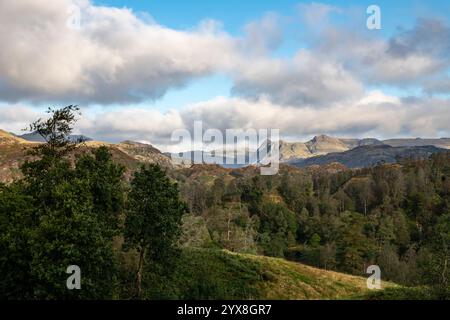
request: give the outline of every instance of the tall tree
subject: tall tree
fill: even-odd
[[[147,167],[142,166],[134,175],[131,185],[131,190],[128,197],[125,225],[125,247],[128,249],[136,249],[139,254],[139,259],[136,274],[136,292],[138,298],[142,298],[142,275],[145,264],[150,263],[156,264],[169,261],[173,257],[172,253],[176,250],[176,244],[180,235],[182,215],[187,212],[185,203],[180,200],[178,188],[177,184],[172,183],[160,166],[156,165],[151,165]]]

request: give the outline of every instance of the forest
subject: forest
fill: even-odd
[[[448,296],[449,283],[450,233],[450,154],[436,154],[425,160],[406,159],[395,165],[382,164],[371,168],[333,172],[320,169],[294,169],[284,166],[278,176],[261,176],[256,173],[239,175],[239,170],[215,177],[199,176],[192,180],[182,175],[178,177],[184,197],[191,206],[189,216],[185,216],[185,227],[190,235],[185,243],[194,242],[198,245],[223,247],[229,250],[281,257],[319,267],[357,275],[365,274],[366,267],[373,264],[380,265],[383,278],[406,286],[435,285],[443,296]]]

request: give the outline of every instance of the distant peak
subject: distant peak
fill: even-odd
[[[323,134],[318,135],[314,136],[313,140],[327,140],[334,139],[333,137]]]
[[[320,134],[313,137],[313,138],[309,141],[313,143],[324,142],[334,142],[341,141],[337,138],[335,138],[324,134]]]

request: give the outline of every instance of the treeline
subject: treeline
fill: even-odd
[[[78,111],[78,107],[70,106],[60,110],[50,110],[51,116],[47,121],[40,120],[30,126],[31,131],[37,131],[47,142],[36,147],[31,152],[34,160],[25,162],[21,168],[24,178],[9,185],[0,185],[0,299],[133,299],[146,298],[146,290],[150,278],[177,259],[177,243],[181,228],[181,217],[186,211],[186,205],[179,199],[177,185],[172,182],[158,166],[144,166],[135,172],[130,184],[126,183],[124,176],[125,168],[114,162],[107,148],[103,147],[97,149],[92,153],[80,153],[77,144],[68,139]],[[80,290],[74,289],[65,281],[72,275],[66,273],[68,267],[74,265],[80,268]]]
[[[239,252],[248,252],[283,257],[323,268],[364,276],[368,265],[376,264],[380,266],[383,279],[410,286],[432,285],[438,297],[448,297],[450,284],[450,154],[435,154],[428,160],[405,160],[396,165],[384,165],[362,170],[350,170],[334,173],[319,169],[301,170],[285,167],[278,176],[259,176],[257,172],[245,175],[246,170],[235,170],[228,174],[223,172],[199,174],[192,178],[189,171],[177,175],[183,194],[190,206],[192,214],[185,217],[185,243],[190,245],[220,247]]]

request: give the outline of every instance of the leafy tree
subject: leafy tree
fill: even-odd
[[[31,229],[33,225],[32,214],[31,198],[25,195],[20,184],[15,184],[8,186],[0,184],[0,270],[1,274],[0,281],[0,299],[33,299],[33,292],[34,282],[31,278],[30,262],[31,258],[31,253],[29,243]]]
[[[2,193],[1,209],[2,219],[6,216],[11,220],[5,223],[10,232],[1,233],[2,244],[14,234],[16,240],[14,246],[8,246],[1,265],[17,266],[15,278],[22,289],[23,298],[54,299],[88,299],[111,298],[114,290],[116,271],[116,263],[112,245],[112,232],[105,222],[110,219],[109,214],[114,215],[114,211],[120,211],[120,204],[113,210],[102,210],[99,205],[107,198],[114,198],[119,189],[119,174],[103,171],[106,154],[102,151],[97,152],[97,158],[84,158],[73,163],[73,154],[79,151],[77,144],[69,139],[78,109],[75,105],[57,110],[49,110],[50,118],[33,123],[30,128],[43,136],[46,142],[37,146],[32,150],[33,160],[25,162],[21,168],[24,177],[16,189],[9,189]],[[81,284],[83,290],[68,290],[66,283],[68,276],[66,270],[69,265],[78,265],[82,273]],[[95,188],[95,178],[103,174],[103,181],[109,181],[112,185],[102,184]],[[17,296],[21,293],[11,293]],[[87,167],[95,169],[89,171]],[[85,165],[90,161],[90,166]]]
[[[128,196],[127,211],[124,234],[125,238],[125,247],[128,249],[136,249],[139,254],[139,260],[136,272],[136,291],[138,299],[142,297],[142,275],[145,263],[155,264],[168,263],[173,258],[173,254],[176,249],[176,244],[181,232],[181,223],[182,215],[187,212],[185,203],[180,200],[178,188],[177,184],[172,183],[161,168],[157,165],[151,165],[147,167],[143,166],[135,172],[133,180],[131,182],[131,190]]]
[[[440,217],[435,227],[435,234],[429,246],[429,254],[427,259],[422,266],[424,277],[427,283],[432,286],[432,287],[436,293],[436,296],[442,299],[450,299],[450,214],[447,214]]]
[[[297,229],[296,218],[294,213],[280,204],[272,203],[265,203],[262,208],[262,211],[260,215],[260,226],[259,231],[263,236],[260,241],[265,254],[272,256],[277,256],[284,257],[284,252],[288,246],[295,243],[295,237]]]
[[[119,232],[120,215],[123,214],[126,188],[125,184],[123,180],[125,169],[122,165],[119,165],[114,162],[110,153],[106,146],[102,146],[94,151],[93,154],[85,154],[78,159],[76,163],[76,176],[80,179],[87,180],[89,185],[88,189],[92,197],[93,209],[107,234],[109,236],[117,235]]]

